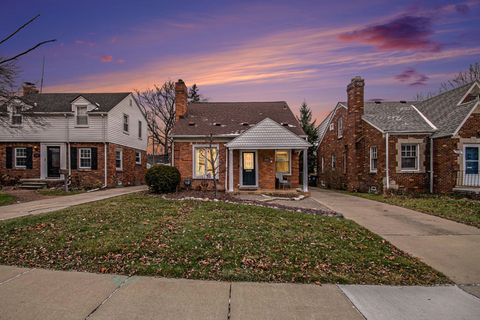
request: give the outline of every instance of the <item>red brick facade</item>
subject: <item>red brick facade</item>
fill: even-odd
[[[361,79],[354,78],[347,89],[349,110],[338,105],[330,119],[322,140],[318,148],[318,169],[319,185],[331,188],[365,192],[371,191],[384,192],[387,186],[386,175],[386,144],[387,134],[383,133],[360,118],[363,113],[363,83]],[[393,190],[421,193],[429,192],[430,186],[430,161],[431,140],[429,134],[388,134],[389,188]],[[465,122],[455,137],[433,138],[433,192],[440,193],[448,193],[453,191],[457,184],[457,175],[462,169],[462,156],[463,144],[480,144],[480,110],[476,110]],[[400,167],[401,157],[401,143],[416,143],[419,147],[418,171],[402,171]],[[371,147],[377,147],[377,171],[370,171],[370,153]],[[343,136],[338,135],[339,118],[343,118]],[[332,156],[335,157],[335,167],[332,167]]]
[[[188,178],[192,180],[192,188],[196,189],[204,186],[211,189],[213,185],[212,180],[198,179],[193,179],[193,149],[195,145],[209,146],[207,142],[201,141],[183,141],[177,140],[174,144],[174,164],[180,172],[182,181],[181,186],[183,187],[183,181]],[[275,180],[276,176],[275,171],[275,150],[256,150],[257,160],[258,165],[257,169],[258,173],[258,190],[275,190]],[[212,143],[212,145],[218,145],[219,149],[219,172],[217,186],[220,190],[225,190],[225,184],[227,171],[226,158],[227,157],[225,144],[228,142],[224,140],[220,140]],[[299,185],[299,152],[292,150],[291,155],[291,175],[285,176],[290,183],[291,188],[297,188]],[[233,175],[234,191],[240,190],[240,150],[233,150]]]
[[[108,155],[107,160],[107,187],[114,187],[118,185],[122,185],[126,186],[143,184],[147,159],[145,151],[137,150],[128,147],[111,144],[107,144]],[[21,179],[40,179],[41,175],[41,143],[0,143],[0,174],[4,174]],[[104,175],[105,161],[104,152],[105,148],[103,143],[71,143],[70,148],[96,148],[96,155],[97,169],[88,169],[74,168],[71,169],[71,178],[72,186],[87,188],[94,188],[101,187],[105,184]],[[10,148],[21,147],[32,148],[32,168],[7,168],[7,158],[6,151]],[[115,153],[115,149],[122,149],[123,153],[123,166],[122,170],[116,170]],[[141,153],[141,164],[136,164],[135,155],[136,150]],[[67,153],[64,159],[70,159]],[[69,168],[71,164],[67,162],[66,167]]]

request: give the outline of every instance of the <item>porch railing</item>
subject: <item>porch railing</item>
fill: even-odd
[[[473,174],[467,173],[464,171],[457,171],[457,174],[456,185],[460,187],[480,187],[480,174]]]

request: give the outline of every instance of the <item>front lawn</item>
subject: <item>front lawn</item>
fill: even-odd
[[[480,201],[464,198],[456,198],[447,196],[431,195],[419,195],[415,196],[397,195],[382,195],[363,193],[350,193],[350,194],[364,198],[399,206],[448,219],[477,227],[480,227]]]
[[[15,197],[11,195],[3,193],[0,192],[0,206],[7,205],[11,204],[15,202]]]
[[[206,202],[165,200],[155,196],[136,194],[74,207],[44,215],[24,217],[0,223],[0,264],[83,271],[231,281],[256,281],[318,283],[419,284],[435,284],[449,282],[444,276],[431,268],[397,249],[384,240],[349,220],[290,212],[275,209],[220,202]]]

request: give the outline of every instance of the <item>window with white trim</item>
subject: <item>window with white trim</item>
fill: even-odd
[[[138,123],[138,138],[141,139],[142,139],[142,121],[139,120]]]
[[[82,169],[91,169],[92,159],[91,148],[79,148],[79,168]]]
[[[14,106],[12,107],[11,124],[15,126],[19,126],[22,125],[23,118],[22,113],[22,107],[20,106]]]
[[[27,149],[25,148],[15,148],[15,167],[20,168],[26,168],[27,160]]]
[[[401,144],[401,170],[409,171],[413,171],[418,170],[419,156],[418,152],[419,146],[419,144]]]
[[[337,134],[338,138],[342,138],[343,136],[343,119],[341,116],[337,121]]]
[[[289,174],[291,174],[291,167],[290,154],[291,156],[290,150],[277,150],[276,149],[275,154],[276,173]]]
[[[194,178],[208,179],[212,179],[214,175],[214,169],[218,178],[219,157],[218,156],[218,147],[214,146],[210,148],[211,147],[205,146],[194,146]]]
[[[137,151],[135,153],[135,162],[137,165],[141,165],[141,152]]]
[[[370,172],[373,172],[371,173],[377,172],[378,154],[378,150],[376,146],[372,146],[371,148],[370,146]]]
[[[332,131],[334,130],[334,123],[331,123],[329,127],[329,130]]]
[[[81,126],[88,125],[88,121],[87,106],[77,106],[76,109],[76,125]]]
[[[116,149],[115,154],[115,161],[116,169],[117,171],[121,171],[123,168],[123,153],[122,149]]]
[[[336,155],[334,154],[332,154],[331,159],[331,165],[332,169],[335,169],[336,167]]]
[[[125,114],[123,114],[123,131],[127,133],[129,132],[129,115]]]
[[[324,173],[324,157],[322,157],[321,160],[321,173]]]

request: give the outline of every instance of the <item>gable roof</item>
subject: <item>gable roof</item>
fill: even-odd
[[[26,103],[34,107],[30,110],[33,112],[71,112],[71,103],[80,96],[83,97],[97,107],[97,109],[93,111],[104,112],[108,112],[130,94],[129,92],[121,92],[117,93],[45,93],[33,94],[20,98]]]
[[[340,107],[342,107],[346,108],[347,103],[345,102],[338,102],[334,109],[328,114],[326,118],[322,121],[318,127],[318,134],[319,140],[318,145],[320,144],[323,139],[324,136],[328,130],[329,125],[335,114],[337,109]]]
[[[473,86],[478,85],[478,81],[476,81],[438,95],[418,103],[416,106],[438,129],[433,135],[434,138],[439,137],[449,136],[454,134],[458,128],[464,121],[466,117],[470,114],[478,101],[476,99],[463,104],[458,104],[467,93]]]
[[[216,135],[237,136],[263,120],[269,118],[280,124],[284,124],[286,129],[297,135],[304,136],[305,134],[298,121],[285,101],[279,101],[277,102],[211,102],[191,103],[188,105],[187,114],[176,122],[172,132],[172,136],[199,136],[212,134]]]
[[[241,149],[248,148],[260,149],[265,148],[271,149],[292,148],[307,148],[311,146],[311,144],[283,126],[269,118],[266,118],[249,129],[225,145],[229,148],[237,148]]]

